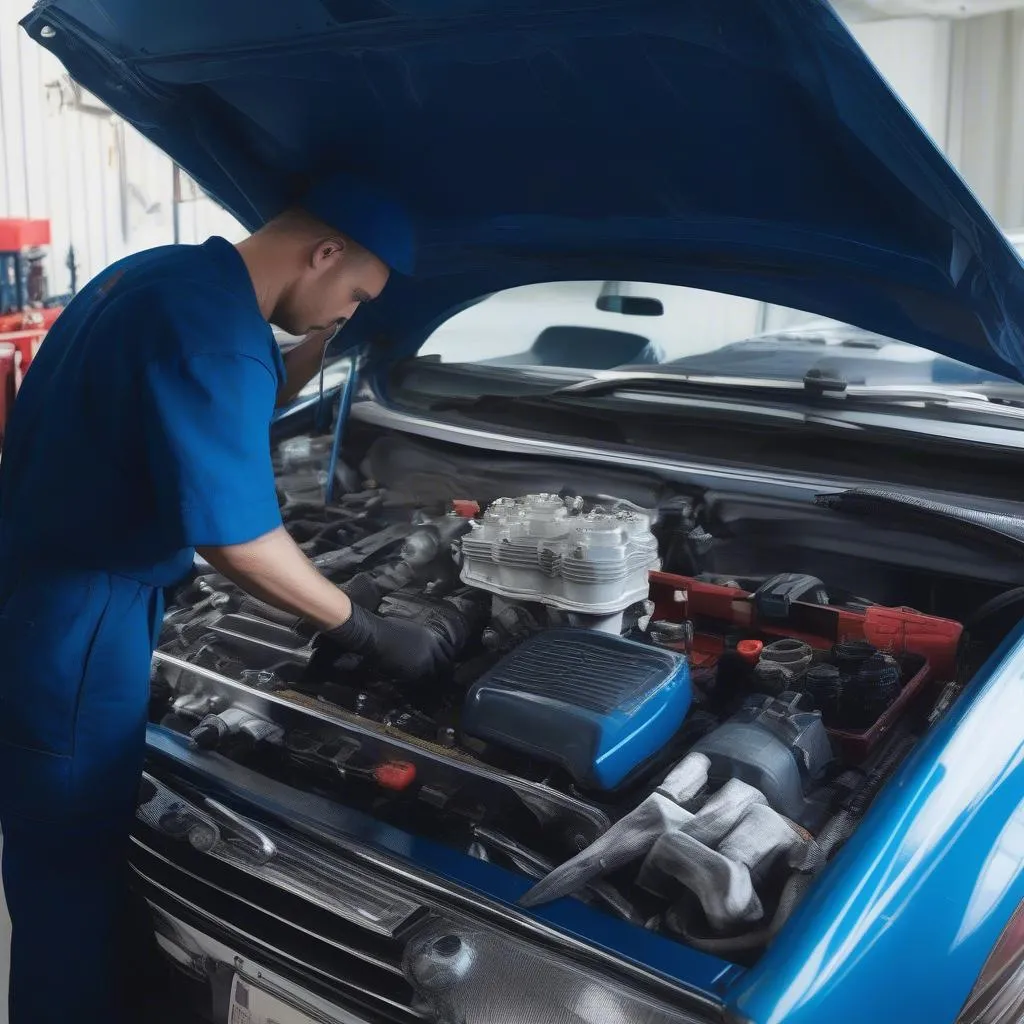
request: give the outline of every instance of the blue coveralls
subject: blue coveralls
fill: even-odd
[[[246,267],[232,244],[216,237],[202,245],[165,247],[134,256],[109,268],[75,297],[47,335],[18,395],[0,459],[0,872],[0,1022],[6,999],[13,1024],[116,1020],[119,912],[124,904],[127,845],[143,756],[150,659],[162,612],[162,589],[188,574],[195,547],[251,541],[280,525],[269,449],[269,424],[284,371],[280,353],[260,310]],[[9,956],[9,993],[2,991]],[[2,926],[10,913],[10,944]]]

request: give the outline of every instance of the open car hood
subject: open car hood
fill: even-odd
[[[494,290],[546,280],[646,280],[725,291],[821,314],[922,346],[1000,374],[1024,379],[1024,268],[1015,252],[950,165],[883,81],[830,7],[821,0],[586,0],[172,0],[43,0],[23,22],[30,35],[58,57],[74,77],[180,163],[208,192],[250,228],[281,210],[311,176],[343,168],[384,185],[415,213],[420,241],[417,275],[391,283],[383,300],[351,325],[389,359],[412,353],[441,316]]]

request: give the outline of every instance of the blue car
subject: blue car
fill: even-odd
[[[153,668],[148,753],[130,859],[171,986],[201,1019],[216,1022],[515,1024],[855,1024],[1010,1024],[1024,1013],[1024,503],[1024,266],[1001,231],[880,77],[825,0],[602,0],[589,4],[527,0],[42,0],[23,25],[81,84],[163,149],[247,227],[259,225],[323,168],[342,168],[383,183],[416,214],[420,265],[344,328],[326,377],[277,417],[271,436],[285,524],[323,573],[340,584],[360,573],[380,591],[379,613],[416,619],[443,634],[458,655],[450,673],[403,688],[360,658],[327,662],[285,615],[248,597],[200,562],[170,597]],[[655,286],[781,305],[840,321],[979,371],[972,381],[844,376],[841,367],[676,366],[647,352],[644,325],[667,309]],[[545,284],[575,293],[589,281],[608,335],[547,334],[541,359],[507,358],[490,347],[489,296]],[[462,358],[418,354],[444,322],[480,313]]]

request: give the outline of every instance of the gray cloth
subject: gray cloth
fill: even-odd
[[[738,779],[730,779],[717,791],[691,819],[682,826],[682,830],[703,844],[715,848],[731,832],[754,805],[767,805],[766,797],[756,788]]]
[[[617,822],[597,840],[580,853],[556,868],[519,900],[522,906],[530,907],[546,903],[573,893],[595,878],[606,875],[648,853],[661,835],[678,827],[694,816],[680,805],[694,797],[706,783],[710,764],[708,758],[700,754],[691,754],[672,770],[660,787],[631,812]]]
[[[723,931],[763,918],[763,908],[755,886],[782,855],[792,859],[807,843],[793,825],[769,806],[763,793],[739,779],[728,780],[695,814],[681,806],[699,793],[707,781],[710,762],[703,754],[690,754],[671,771],[661,786],[632,812],[621,819],[587,849],[550,872],[519,901],[525,906],[536,906],[581,890],[586,884],[640,858],[645,858],[638,879],[640,886],[657,895],[673,899],[684,889],[694,892],[714,930]]]
[[[712,928],[719,932],[762,919],[763,908],[755,887],[780,857],[805,846],[806,842],[788,821],[767,805],[763,802],[748,801],[735,823],[714,849],[698,840],[693,833],[694,820],[662,836],[652,849],[641,868],[639,884],[655,894],[671,898],[686,888],[697,897]],[[728,801],[734,809],[738,803],[733,799]]]
[[[704,845],[685,832],[676,830],[661,837],[646,859],[641,874],[641,885],[645,875],[672,879],[677,885],[693,892],[700,902],[708,921],[715,930],[722,931],[735,924],[758,921],[763,915],[763,908],[756,892],[747,866]]]

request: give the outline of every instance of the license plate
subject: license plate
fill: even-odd
[[[249,980],[236,975],[232,987],[228,1024],[324,1024],[332,1018],[319,1015],[313,1016],[296,1006],[253,984]]]

